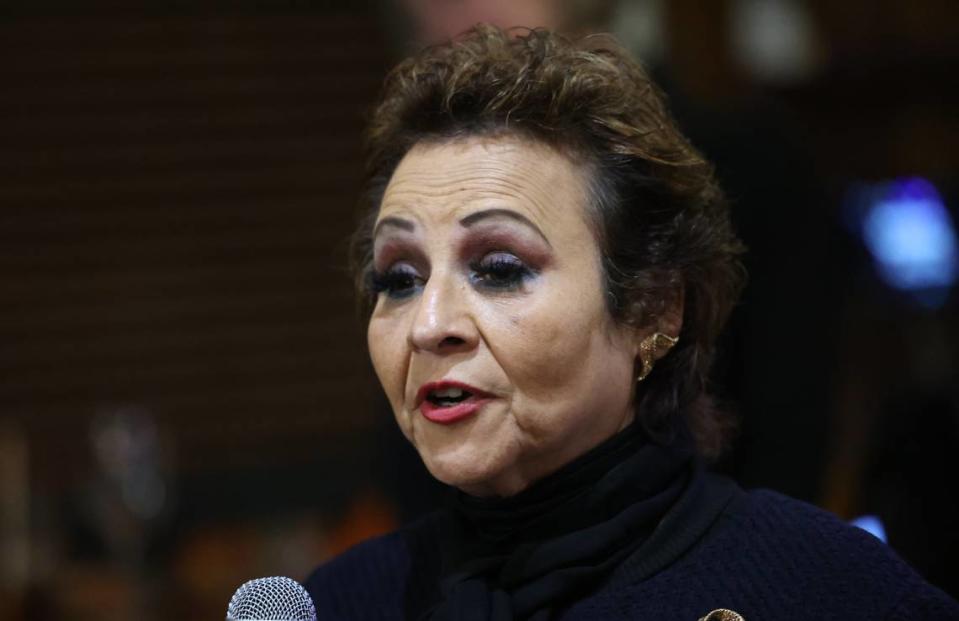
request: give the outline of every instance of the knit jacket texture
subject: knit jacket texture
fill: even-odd
[[[873,536],[807,504],[770,491],[743,492],[737,488],[707,524],[692,533],[691,544],[673,554],[666,565],[650,573],[641,570],[648,559],[630,557],[595,590],[564,608],[555,618],[566,620],[606,620],[629,619],[697,621],[718,608],[737,612],[747,621],[788,620],[959,621],[959,603],[926,582],[888,547]],[[364,542],[317,569],[306,582],[320,621],[417,619],[436,592],[440,569],[440,549],[435,526],[441,514],[432,514],[397,532]]]

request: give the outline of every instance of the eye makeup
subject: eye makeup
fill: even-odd
[[[485,289],[504,291],[512,291],[518,289],[536,274],[520,259],[509,252],[497,251],[485,255],[481,259],[470,264],[470,278],[474,286]]]
[[[379,271],[375,269],[369,271],[367,287],[370,294],[375,295],[386,293],[389,297],[400,299],[410,297],[418,288],[422,287],[425,282],[414,267],[408,263],[402,262],[393,265],[385,271]]]
[[[495,251],[504,251],[512,254],[522,259],[527,265],[542,269],[552,264],[554,256],[552,249],[544,239],[524,227],[494,223],[478,225],[474,228],[468,230],[464,236],[460,247],[461,257],[473,257]]]
[[[463,227],[447,237],[452,248],[451,257],[456,261],[455,272],[463,274],[473,288],[493,294],[519,292],[553,262],[553,252],[549,243],[537,230],[501,217],[490,217]],[[389,231],[375,241],[373,267],[367,279],[368,292],[372,295],[385,294],[388,298],[402,300],[412,296],[428,282],[432,260],[429,254],[431,245],[406,233],[390,226]]]

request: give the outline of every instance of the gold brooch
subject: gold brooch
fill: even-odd
[[[710,612],[698,621],[745,621],[744,617],[740,615],[740,614],[728,609],[717,609]]]

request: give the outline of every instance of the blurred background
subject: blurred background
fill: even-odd
[[[948,0],[467,0],[267,1],[13,0],[0,5],[0,619],[221,619],[232,591],[247,578],[278,573],[302,579],[313,566],[362,538],[388,530],[428,510],[442,495],[399,435],[367,361],[363,328],[354,310],[345,252],[362,177],[361,140],[365,116],[390,65],[421,43],[444,40],[477,22],[557,28],[575,35],[612,31],[656,75],[688,135],[714,162],[734,205],[734,220],[749,247],[750,286],[722,345],[715,388],[742,423],[732,448],[717,466],[749,487],[769,487],[808,501],[872,529],[933,582],[959,597],[957,475],[959,416],[956,207],[959,202],[959,4]]]

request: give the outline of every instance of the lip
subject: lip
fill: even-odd
[[[493,399],[493,395],[465,383],[448,380],[444,380],[437,382],[432,382],[422,385],[416,394],[415,409],[419,409],[423,416],[431,422],[442,424],[451,424],[474,415],[487,403]],[[470,393],[470,397],[452,406],[442,407],[430,402],[426,397],[430,392],[450,388],[457,388]]]

